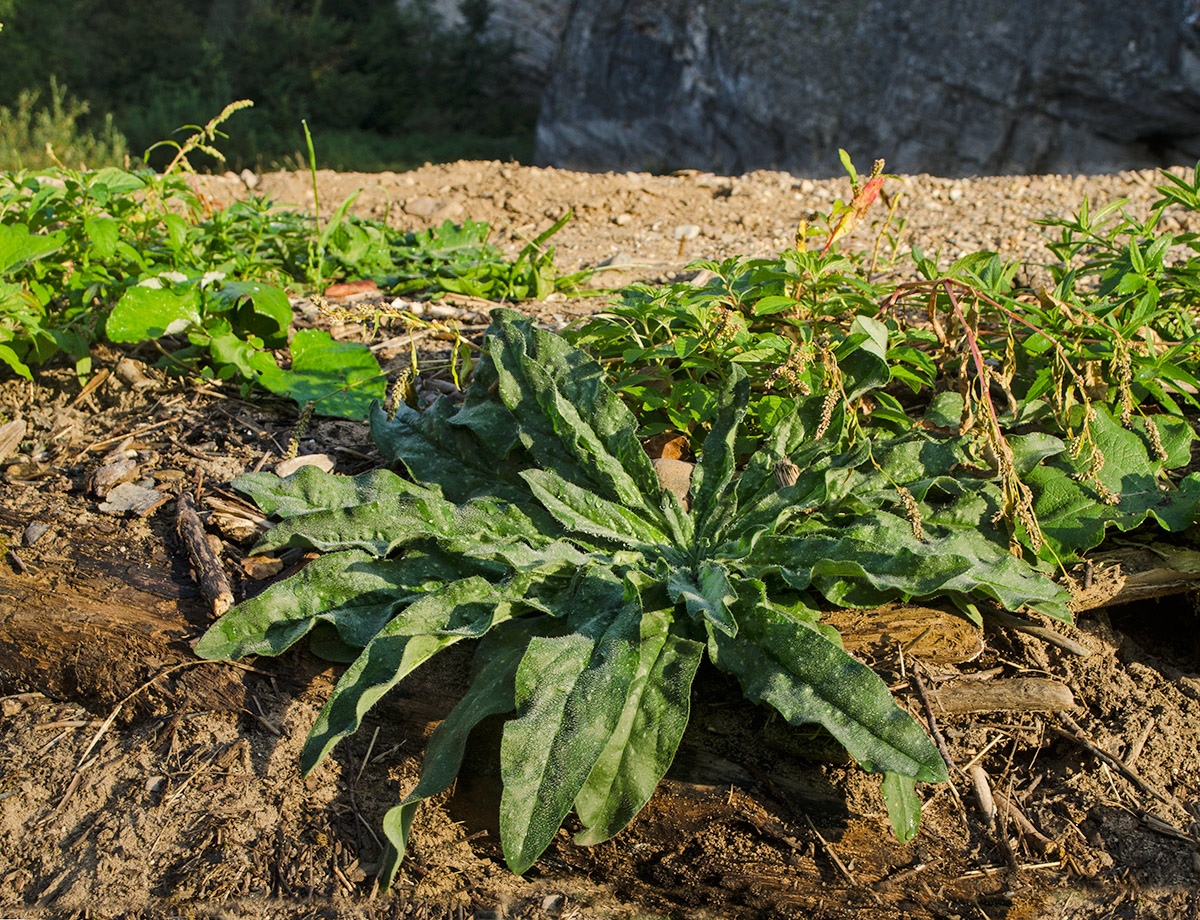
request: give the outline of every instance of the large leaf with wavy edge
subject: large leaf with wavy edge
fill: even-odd
[[[698,537],[702,540],[713,532],[713,518],[733,479],[736,466],[734,446],[739,426],[747,411],[749,400],[749,380],[743,368],[734,364],[719,401],[721,406],[712,428],[706,437],[692,477],[692,513],[698,523]]]
[[[537,329],[530,319],[510,311],[496,310],[488,342],[497,373],[499,396],[518,421],[527,448],[543,468],[556,469],[581,487],[589,485],[609,500],[643,511],[653,519],[661,515],[655,498],[661,491],[652,465],[636,436],[636,421],[625,403],[608,387],[603,369],[584,353],[568,345],[561,337]]]
[[[864,768],[873,771],[893,771],[929,782],[947,781],[946,767],[933,743],[921,727],[895,703],[885,684],[875,673],[805,623],[763,603],[766,587],[760,582],[743,582],[744,597],[734,608],[739,630],[735,638],[709,628],[709,655],[717,666],[737,676],[748,699],[772,705],[791,725],[813,722],[824,726]]]
[[[550,617],[536,619],[510,620],[496,627],[484,637],[476,654],[474,673],[468,691],[447,717],[434,731],[427,744],[419,782],[402,803],[389,810],[382,821],[388,844],[381,860],[379,875],[385,888],[390,885],[405,854],[413,820],[421,803],[447,789],[454,781],[461,766],[466,744],[471,731],[487,717],[511,711],[515,706],[515,675],[531,637],[557,625]]]
[[[367,711],[389,690],[418,666],[435,654],[464,639],[480,637],[497,624],[528,608],[522,585],[512,585],[512,592],[499,590],[481,577],[472,577],[452,583],[439,591],[426,595],[388,623],[371,641],[343,675],[320,713],[306,742],[301,757],[302,770],[306,774],[312,771],[340,739],[356,731]]]
[[[237,490],[250,496],[265,514],[285,519],[312,512],[354,507],[368,501],[397,500],[404,496],[440,496],[437,491],[404,480],[387,470],[375,470],[352,477],[335,475],[311,466],[305,466],[283,479],[272,473],[249,473],[236,478],[232,484]]]
[[[668,540],[664,532],[638,512],[599,496],[548,470],[527,470],[521,474],[534,496],[569,532],[586,534],[619,544],[642,548],[664,544]]]
[[[238,605],[205,633],[194,648],[201,658],[232,660],[253,654],[274,656],[282,653],[320,622],[331,623],[344,643],[363,648],[400,608],[462,576],[462,569],[438,552],[414,552],[401,559],[379,559],[361,550],[350,550],[318,557],[297,573]]]
[[[576,812],[585,828],[573,838],[579,845],[592,845],[614,837],[641,811],[671,764],[689,719],[691,685],[704,651],[704,644],[670,633],[671,611],[650,611],[642,615],[638,668],[616,727],[574,802]]]
[[[991,597],[1009,610],[1025,607],[1070,623],[1069,592],[977,531],[965,528],[949,529],[934,525],[926,526],[923,540],[915,536],[909,520],[880,510],[845,522],[842,526],[814,528],[792,535],[764,535],[757,541],[753,555],[742,568],[760,578],[771,572],[778,572],[791,586],[802,590],[814,584],[833,602],[841,603],[856,586],[866,586],[883,595],[905,599],[951,593]]]
[[[516,674],[517,716],[506,724],[501,745],[501,773],[504,785],[500,807],[501,841],[507,864],[518,875],[528,869],[551,841],[619,723],[639,661],[641,607],[636,593],[609,573],[592,570],[581,580],[571,607],[578,613],[571,617],[572,632],[564,636],[532,639]]]
[[[388,555],[398,548],[413,545],[424,540],[435,540],[461,552],[464,545],[472,546],[471,556],[480,557],[473,549],[478,544],[498,545],[529,542],[536,546],[549,544],[561,533],[550,515],[532,503],[522,505],[485,498],[475,499],[458,506],[431,492],[419,497],[386,498],[349,507],[320,511],[282,521],[257,544],[261,550],[295,546],[316,548],[326,552],[358,547],[380,556]]]
[[[474,409],[475,427],[464,424],[460,418],[469,410],[461,409],[456,413],[449,400],[440,399],[422,413],[402,404],[390,420],[378,404],[372,406],[370,421],[372,436],[384,456],[392,463],[401,463],[417,481],[438,483],[447,498],[458,502],[480,495],[519,500],[524,492],[516,476],[524,464],[509,456],[517,443],[517,428],[509,411],[495,401]]]

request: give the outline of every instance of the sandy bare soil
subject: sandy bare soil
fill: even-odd
[[[27,421],[26,450],[0,467],[0,917],[333,917],[1028,918],[1197,918],[1200,907],[1200,622],[1189,593],[1083,613],[1060,641],[991,627],[971,660],[927,662],[933,689],[1000,677],[1049,677],[1069,689],[1076,706],[1064,713],[1008,711],[936,715],[955,765],[979,765],[1029,825],[1010,824],[1007,847],[981,814],[967,777],[956,776],[952,787],[925,787],[921,834],[907,846],[891,838],[877,779],[743,701],[734,682],[712,670],[698,679],[692,722],[672,772],[642,816],[615,840],[587,849],[572,845],[569,824],[534,870],[517,879],[504,868],[494,827],[498,791],[487,751],[497,740],[484,731],[454,792],[424,809],[393,893],[373,889],[380,819],[416,782],[424,740],[461,693],[466,659],[449,654],[412,677],[306,781],[298,772],[298,750],[339,671],[302,651],[240,667],[196,662],[188,647],[210,620],[174,531],[176,493],[202,482],[201,510],[240,595],[259,590],[270,572],[249,556],[252,540],[219,510],[230,478],[278,458],[297,420],[291,403],[161,378],[149,350],[134,355],[151,384],[128,383],[117,373],[86,394],[67,369],[46,369],[35,383],[0,382],[0,412]],[[561,269],[614,266],[593,279],[595,287],[684,277],[689,259],[770,254],[791,243],[797,225],[848,194],[845,185],[761,172],[746,177],[593,175],[492,163],[457,163],[396,175],[320,175],[323,212],[359,190],[356,210],[412,229],[467,218],[491,222],[497,243],[513,252],[570,208],[576,216],[555,239]],[[1095,177],[905,178],[891,183],[902,242],[952,257],[982,248],[1030,261],[1045,259],[1032,218],[1122,196],[1141,214],[1156,197],[1153,173]],[[378,462],[365,426],[320,418],[303,438],[302,452],[331,454],[340,472],[357,473]],[[134,480],[169,499],[142,517],[106,506],[90,480],[97,469],[121,458],[135,460]],[[215,207],[253,187],[284,204],[312,205],[308,174],[198,178]],[[879,649],[871,661],[915,714],[920,710],[907,669],[895,654]],[[556,299],[526,306],[553,324],[596,309],[602,298]],[[99,347],[95,368],[116,371],[120,353]]]

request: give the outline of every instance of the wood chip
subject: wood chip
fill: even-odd
[[[990,712],[997,711],[1020,712],[1043,711],[1061,711],[1074,709],[1076,705],[1070,689],[1060,682],[1043,678],[1013,678],[985,681],[952,681],[928,691],[934,709],[947,713]]]
[[[335,465],[333,458],[326,454],[309,454],[281,461],[275,465],[274,472],[282,478],[290,475],[305,466],[315,466],[326,472],[332,473]]]
[[[17,418],[0,426],[0,460],[16,455],[21,441],[25,437],[26,427],[24,420]]]

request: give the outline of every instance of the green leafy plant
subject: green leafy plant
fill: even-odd
[[[293,335],[288,289],[310,289],[332,279],[371,277],[386,289],[428,295],[455,291],[504,301],[544,295],[555,289],[574,287],[579,276],[559,276],[547,241],[567,220],[563,217],[511,261],[487,241],[488,225],[470,222],[412,234],[347,214],[355,196],[350,196],[322,227],[314,216],[276,209],[267,199],[251,198],[214,211],[182,178],[194,170],[189,158],[198,153],[221,160],[222,124],[251,103],[244,99],[229,105],[205,125],[187,126],[184,138],[159,143],[174,155],[162,173],[113,167],[92,171],[57,168],[41,173],[16,173],[0,176],[0,360],[17,373],[31,378],[31,367],[62,351],[74,358],[80,375],[89,372],[89,346],[102,334],[121,344],[153,342],[169,370],[260,386],[301,403],[315,400],[318,413],[364,418],[372,402],[384,396],[383,373],[364,342],[335,342],[326,332],[309,329]]]
[[[128,155],[126,140],[115,127],[111,115],[105,118],[97,131],[90,130],[79,123],[89,114],[89,104],[71,96],[51,74],[49,81],[49,98],[43,105],[41,91],[33,88],[24,89],[18,95],[14,107],[0,106],[0,170],[37,169],[66,164],[83,168],[84,164],[96,168],[121,165]]]
[[[394,419],[375,409],[371,426],[382,453],[401,464],[413,482],[382,470],[347,479],[307,468],[287,479],[252,473],[234,483],[281,521],[259,548],[305,547],[326,553],[299,573],[236,607],[202,637],[197,652],[213,659],[280,653],[309,633],[317,651],[351,663],[318,718],[301,756],[306,773],[314,770],[339,740],[357,730],[370,706],[427,658],[464,639],[479,639],[470,690],[431,739],[419,785],[384,820],[390,847],[381,871],[386,884],[397,870],[419,803],[449,787],[471,730],[489,715],[508,715],[501,750],[503,848],[511,869],[521,873],[536,860],[572,808],[582,824],[579,843],[597,843],[619,832],[647,801],[670,762],[687,721],[691,681],[703,657],[737,677],[749,699],[773,706],[790,722],[822,724],[866,769],[883,771],[890,810],[907,838],[914,830],[914,780],[944,781],[946,768],[923,730],[893,702],[879,677],[841,649],[838,635],[820,622],[821,606],[872,604],[891,598],[951,597],[977,618],[976,602],[1068,619],[1067,594],[1041,567],[1013,556],[998,520],[1004,494],[987,469],[975,469],[971,438],[939,433],[941,417],[962,407],[940,400],[926,426],[866,437],[851,404],[888,381],[886,348],[867,319],[859,348],[848,356],[837,403],[815,395],[794,402],[743,466],[736,447],[750,399],[749,379],[736,365],[729,375],[684,501],[662,488],[637,436],[637,422],[591,358],[517,314],[498,310],[463,406],[440,402],[421,414],[402,406]],[[1013,444],[1021,473],[1064,451],[1063,442],[1032,435]],[[1070,539],[1065,508],[1060,538]]]

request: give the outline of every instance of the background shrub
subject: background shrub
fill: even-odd
[[[233,169],[283,164],[304,148],[299,120],[306,119],[320,142],[322,165],[342,169],[397,168],[461,155],[521,158],[531,151],[537,96],[512,63],[512,45],[487,38],[488,0],[462,0],[463,25],[448,28],[426,0],[345,0],[334,5],[315,0],[123,0],[101,4],[85,0],[1,0],[0,105],[6,106],[4,124],[38,126],[44,121],[61,132],[28,130],[29,143],[3,150],[2,168],[33,165],[34,147],[44,150],[43,134],[54,134],[56,150],[79,147],[93,166],[122,159],[126,146],[135,156],[184,125],[202,121],[234,98],[253,98],[256,107],[238,116],[222,146]]]

